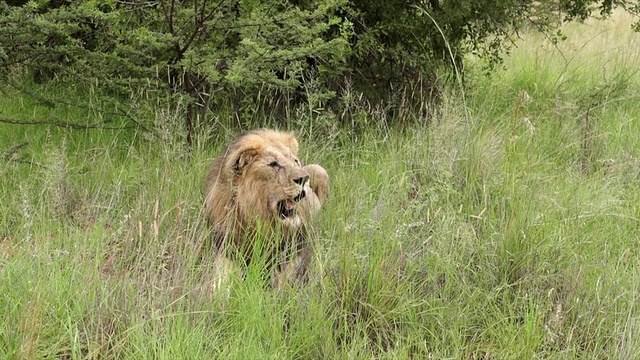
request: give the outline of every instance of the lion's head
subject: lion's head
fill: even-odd
[[[287,232],[296,231],[302,228],[320,208],[326,197],[328,190],[328,177],[323,168],[317,165],[302,166],[297,154],[299,146],[294,134],[265,129],[242,133],[227,149],[223,155],[216,159],[206,181],[205,211],[216,232],[226,238],[233,237],[236,243],[242,241],[242,233],[255,228],[258,223],[272,227],[280,227]]]

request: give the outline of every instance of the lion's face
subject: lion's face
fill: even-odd
[[[262,130],[241,134],[216,162],[208,180],[208,196],[207,205],[210,211],[210,219],[220,224],[229,220],[229,216],[244,223],[243,228],[258,221],[271,226],[281,224],[288,228],[298,228],[309,216],[309,205],[301,206],[301,202],[308,203],[307,195],[312,191],[309,186],[310,175],[302,166],[297,155],[298,143],[293,134],[268,130]],[[223,217],[220,211],[223,207],[228,215]],[[235,215],[230,214],[232,207]]]
[[[292,148],[285,143],[273,141],[260,149],[249,149],[242,153],[236,162],[235,186],[237,199],[240,210],[250,218],[256,218],[270,222],[279,221],[288,226],[297,227],[301,221],[298,209],[298,204],[306,195],[306,189],[309,178],[309,174],[303,169],[297,155]]]

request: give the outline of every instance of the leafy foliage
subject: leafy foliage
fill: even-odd
[[[353,89],[374,105],[385,104],[397,107],[428,101],[437,92],[440,70],[462,75],[464,54],[474,53],[485,59],[489,68],[500,63],[502,55],[520,28],[532,24],[542,31],[550,31],[558,25],[559,13],[567,20],[585,20],[597,8],[603,16],[610,14],[615,6],[622,6],[629,11],[637,11],[639,4],[606,0],[563,1],[541,4],[530,0],[452,1],[398,1],[374,0],[354,2],[344,0],[298,1],[288,0],[151,0],[86,0],[78,1],[16,0],[0,4],[0,67],[5,75],[17,69],[26,69],[40,82],[55,79],[81,88],[96,85],[110,94],[123,97],[138,93],[141,99],[155,98],[184,103],[188,141],[208,109],[228,109],[240,119],[251,122],[266,115],[281,115],[302,102],[314,109],[331,107],[338,114],[345,114],[344,101],[333,101]]]
[[[339,68],[348,56],[350,28],[347,21],[333,14],[344,2],[331,0],[305,6],[282,1],[223,1],[201,0],[186,1],[164,0],[155,2],[98,0],[76,2],[52,8],[50,2],[29,2],[22,6],[0,5],[0,60],[3,69],[12,69],[19,65],[32,70],[39,80],[55,77],[63,81],[69,80],[73,83],[94,82],[116,95],[125,96],[139,88],[149,94],[170,92],[188,100],[187,127],[191,130],[196,112],[232,97],[257,96],[261,90],[291,91],[296,89],[315,65],[320,76]]]

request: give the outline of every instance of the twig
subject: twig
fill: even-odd
[[[86,125],[66,122],[54,120],[32,121],[28,121],[20,120],[9,118],[0,118],[0,123],[6,123],[20,125],[50,126],[54,126],[59,127],[68,128],[76,130],[88,130],[92,129],[109,130],[115,130],[134,129],[137,127],[135,126],[109,127],[105,126],[95,125]]]
[[[17,144],[11,147],[4,152],[0,158],[4,160],[11,160],[18,151],[29,144],[29,142],[22,142],[24,143]]]
[[[40,168],[48,168],[40,163],[29,160],[28,160],[26,156],[24,156],[18,159],[10,159],[7,161],[15,163],[24,164]]]
[[[11,147],[5,151],[0,155],[0,159],[5,160],[3,161],[10,162],[24,164],[41,168],[45,167],[41,164],[28,159],[27,156],[23,156],[19,157],[18,153],[20,149],[30,144],[28,142],[24,142],[15,145]]]
[[[15,84],[10,81],[5,81],[7,84],[16,90],[34,99],[44,106],[51,108],[55,108],[55,104],[59,104],[81,109],[94,111],[106,115],[110,115],[122,117],[135,124],[134,126],[115,128],[109,128],[105,127],[104,129],[110,130],[134,128],[139,128],[146,132],[152,132],[143,125],[125,110],[121,110],[117,112],[102,110],[104,109],[99,109],[92,106],[86,106],[57,99],[49,99],[39,95],[35,94],[30,91]],[[36,125],[27,123],[26,125]],[[70,127],[75,128],[72,124]],[[96,126],[95,128],[101,128]],[[54,124],[52,125],[61,126]]]

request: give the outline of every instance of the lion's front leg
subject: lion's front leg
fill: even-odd
[[[305,248],[300,251],[292,258],[279,266],[273,275],[271,283],[271,287],[274,289],[281,289],[286,284],[295,284],[302,285],[308,283],[309,273],[308,275],[311,259],[311,249]]]
[[[311,164],[302,168],[309,174],[309,181],[308,183],[309,187],[313,192],[319,204],[318,208],[322,206],[326,200],[328,196],[329,192],[329,177],[327,172],[322,166],[315,164]]]
[[[222,253],[220,251],[216,256],[213,267],[214,269],[213,279],[211,279],[211,284],[210,288],[215,296],[221,296],[225,300],[229,299],[231,288],[231,280],[234,269],[234,263],[226,256]]]
[[[329,188],[328,175],[325,169],[316,164],[308,165],[303,168],[309,175],[309,181],[303,186],[306,193],[305,197],[300,202],[299,210],[306,225],[310,225],[312,219],[321,209],[328,196]]]

